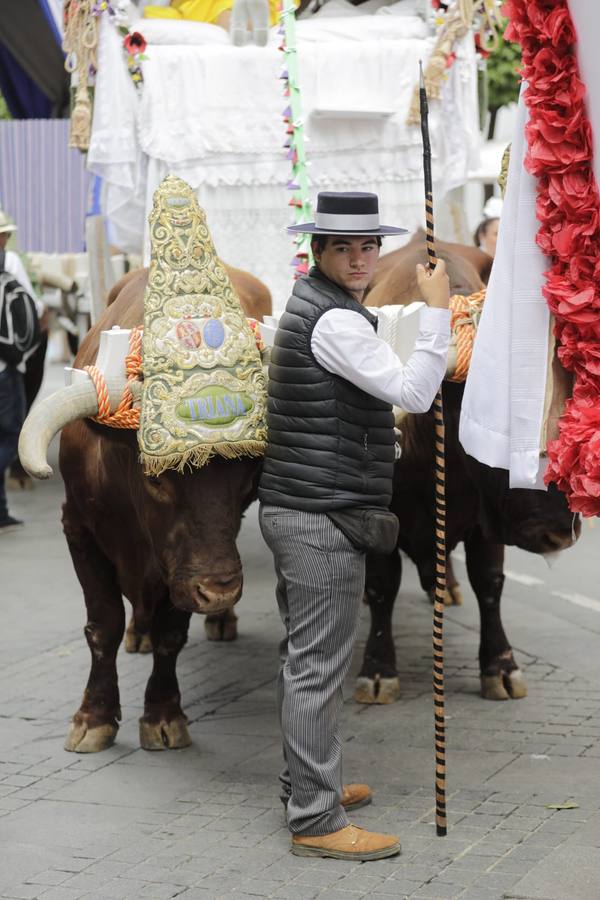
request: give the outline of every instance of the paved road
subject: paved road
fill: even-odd
[[[123,719],[116,746],[98,755],[73,755],[61,749],[69,718],[77,708],[88,672],[88,650],[83,638],[84,606],[58,523],[62,488],[57,477],[29,494],[13,496],[13,511],[28,520],[26,530],[2,537],[0,545],[3,620],[0,665],[0,897],[57,900],[181,897],[185,900],[270,897],[280,900],[340,900],[412,898],[595,900],[600,896],[600,605],[599,575],[600,529],[585,524],[581,542],[549,568],[543,560],[515,550],[508,552],[504,623],[529,680],[529,698],[503,703],[484,702],[478,695],[476,608],[460,560],[456,566],[465,587],[465,606],[448,611],[446,625],[448,701],[450,830],[447,839],[436,838],[433,823],[433,768],[430,686],[430,609],[409,566],[394,619],[403,690],[401,702],[391,707],[355,706],[350,678],[344,712],[346,780],[369,780],[375,791],[375,804],[355,815],[357,824],[400,833],[404,852],[396,859],[361,865],[292,857],[276,787],[280,750],[273,697],[277,646],[281,627],[274,609],[272,564],[258,533],[255,510],[247,518],[240,538],[247,586],[240,607],[240,639],[232,645],[206,642],[200,617],[193,621],[190,642],[180,657],[180,682],[194,744],[189,750],[150,753],[140,750],[136,730],[150,658],[119,653]],[[365,616],[352,675],[357,671],[366,632]],[[572,799],[577,808],[556,810],[548,806]]]

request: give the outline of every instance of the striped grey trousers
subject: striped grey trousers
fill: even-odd
[[[349,668],[356,636],[365,579],[365,554],[358,551],[326,515],[261,504],[259,517],[262,534],[274,557],[277,580],[277,601],[286,632],[280,646],[280,666],[278,682],[278,702],[285,766],[280,777],[290,831],[297,834],[324,835],[345,827],[349,821],[341,805],[342,781],[342,758],[338,722],[342,701],[342,685]]]

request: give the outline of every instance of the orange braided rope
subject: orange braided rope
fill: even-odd
[[[98,398],[98,414],[92,419],[103,425],[116,428],[139,429],[140,412],[139,408],[133,408],[133,398],[130,388],[126,386],[116,411],[111,416],[110,409],[110,400],[103,373],[94,365],[84,367],[95,386]],[[132,329],[130,336],[130,349],[125,361],[126,373],[128,382],[138,379],[141,373],[142,357],[141,353],[143,328],[139,326]]]
[[[469,296],[455,295],[450,298],[451,320],[451,330],[456,338],[456,366],[454,374],[446,379],[453,382],[465,382],[468,373],[477,327],[477,323],[487,290],[483,289]]]
[[[103,373],[95,365],[90,365],[83,368],[89,375],[96,389],[98,400],[98,413],[92,420],[109,427],[138,430],[140,418],[140,408],[133,408],[133,398],[130,388],[126,386],[116,411],[111,416],[110,409],[110,400]],[[125,357],[125,365],[128,382],[138,379],[142,372],[142,348],[143,326],[137,326],[131,330],[129,354]],[[249,319],[249,324],[255,336],[257,347],[260,352],[264,351],[264,344],[260,333],[259,324],[255,319]]]

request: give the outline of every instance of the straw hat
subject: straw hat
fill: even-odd
[[[13,232],[17,230],[17,225],[11,222],[6,214],[0,209],[0,233],[8,233]]]

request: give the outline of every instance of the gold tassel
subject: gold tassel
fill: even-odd
[[[71,118],[69,146],[82,151],[88,151],[91,134],[92,114],[92,106],[88,89],[88,79],[90,71],[95,71],[97,67],[96,53],[98,42],[98,16],[94,14],[94,0],[64,0],[64,28],[63,49],[66,55],[65,66],[68,73],[77,78],[77,85]]]
[[[71,115],[71,121],[69,143],[69,147],[83,151],[88,151],[91,133],[92,111],[87,84],[83,84],[80,80],[76,93],[74,106]]]
[[[140,460],[146,475],[157,476],[166,471],[171,469],[183,474],[187,469],[202,468],[212,457],[219,456],[225,459],[237,459],[245,456],[260,457],[264,455],[266,446],[265,442],[261,441],[246,440],[238,442],[225,442],[212,445],[194,447],[182,453],[173,454],[166,456],[155,457],[144,453],[140,454]]]
[[[441,30],[426,66],[424,75],[427,94],[429,99],[440,99],[447,72],[447,58],[452,53],[455,43],[467,33],[468,29],[462,10],[457,7],[452,7],[446,15],[445,23]],[[406,124],[413,125],[420,124],[419,84],[418,80],[415,85]]]

